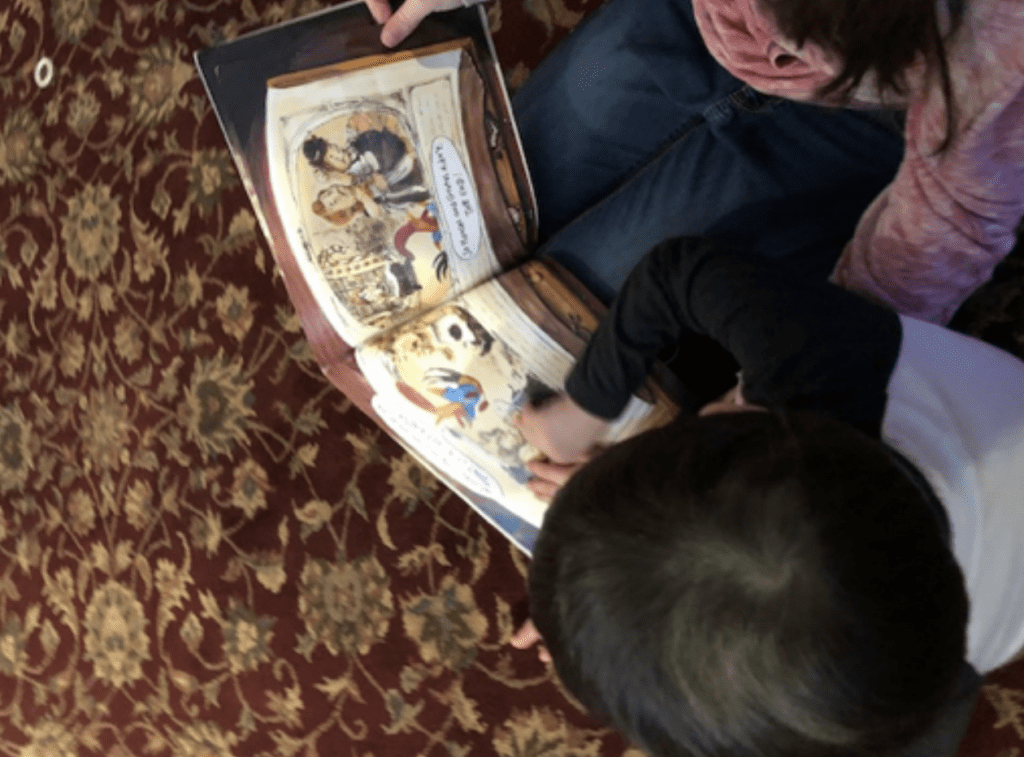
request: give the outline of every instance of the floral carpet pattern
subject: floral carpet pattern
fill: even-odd
[[[317,9],[318,2],[67,0],[14,0],[0,15],[0,755],[47,757],[154,755],[189,757],[391,756],[641,757],[579,710],[535,654],[512,649],[506,642],[525,612],[525,559],[329,386],[313,360],[192,64],[192,52],[215,41]],[[502,0],[489,6],[499,52],[513,87],[600,0]],[[1017,757],[1024,749],[1024,665],[992,675],[960,754]],[[995,283],[962,311],[957,325],[1024,354],[1024,267],[1015,256],[1004,265]],[[53,61],[53,81],[34,81],[37,64],[44,55]]]

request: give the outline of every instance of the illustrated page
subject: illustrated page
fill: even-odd
[[[267,146],[272,188],[289,243],[304,275],[329,322],[347,343],[356,344],[442,302],[492,275],[499,268],[485,231],[465,145],[459,98],[459,69],[467,52],[461,48],[359,70],[339,70],[338,65],[268,82],[267,105]]]
[[[493,280],[359,348],[356,354],[359,366],[376,393],[373,399],[374,411],[430,465],[478,495],[499,504],[533,525],[539,525],[546,507],[524,486],[531,474],[524,464],[539,453],[525,442],[512,421],[525,402],[563,390],[565,378],[575,359],[525,315],[510,295]],[[652,407],[635,399],[613,429],[612,437],[634,432]]]

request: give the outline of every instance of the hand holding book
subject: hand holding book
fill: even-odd
[[[381,42],[388,47],[394,47],[403,41],[419,24],[427,16],[432,13],[446,11],[479,3],[484,0],[405,0],[396,12],[392,12],[389,0],[363,0],[377,22],[384,25],[381,35]]]

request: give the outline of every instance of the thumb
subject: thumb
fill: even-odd
[[[404,40],[432,10],[425,0],[406,0],[401,6],[391,17],[384,26],[381,36],[382,43],[388,47],[394,47]]]
[[[391,16],[391,9],[387,0],[365,0],[366,6],[370,11],[374,19],[379,24],[385,24]]]

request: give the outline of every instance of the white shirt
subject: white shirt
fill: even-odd
[[[882,438],[917,466],[946,508],[951,524],[953,553],[964,575],[970,608],[967,636],[967,660],[982,674],[1007,662],[1024,646],[1024,381],[1024,361],[981,341],[901,315],[903,338],[899,357],[888,386],[889,399],[882,425]]]

